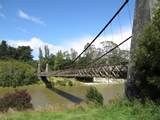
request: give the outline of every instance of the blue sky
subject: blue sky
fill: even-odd
[[[79,53],[83,49],[83,45],[87,42],[91,41],[94,37],[102,28],[106,23],[113,15],[116,11],[122,4],[125,0],[0,0],[0,40],[7,40],[10,44],[14,46],[23,45],[30,45],[34,51],[33,54],[37,58],[37,51],[38,47],[42,47],[44,44],[48,45],[51,50],[51,52],[55,52],[60,49],[64,50],[68,50],[70,47],[75,48]],[[131,30],[130,18],[128,12],[128,7],[131,15],[131,22],[133,21],[133,17],[134,5],[135,0],[130,0],[129,4],[125,8],[117,18],[113,21],[112,26],[105,30],[105,34],[109,37],[105,39],[111,39],[111,28],[112,30],[112,41],[114,35],[114,38],[118,38],[119,34],[117,31],[119,31],[122,33],[121,38],[125,38],[130,34]]]

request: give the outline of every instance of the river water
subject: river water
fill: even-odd
[[[30,94],[32,98],[32,103],[34,107],[34,108],[50,106],[63,106],[64,108],[70,106],[82,103],[85,99],[85,95],[87,91],[90,86],[86,85],[75,86],[69,87],[71,86],[60,86],[56,87],[53,89],[49,89],[42,85],[33,85],[29,86],[26,86],[18,88],[19,89],[26,89]],[[114,84],[110,85],[104,84],[100,84],[98,85],[94,85],[103,96],[104,98],[104,103],[107,104],[109,100],[113,99],[115,97],[123,96],[124,94],[124,85],[122,84]],[[12,88],[0,88],[0,97],[2,97],[5,93],[12,92],[15,90]]]

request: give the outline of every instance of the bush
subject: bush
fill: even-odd
[[[36,72],[35,68],[34,68],[30,65],[26,63],[19,62],[14,60],[10,60],[12,61],[0,61],[0,86],[5,87],[10,87],[10,86],[14,87],[19,86],[32,84],[37,82],[38,80],[37,75],[36,77]]]
[[[69,80],[71,81],[68,81],[68,85],[71,86],[73,86],[73,81]]]
[[[55,77],[51,77],[50,79],[49,77],[49,81],[51,81],[52,85],[55,86],[72,86],[76,85],[74,81],[75,81],[75,79],[69,78],[64,78],[58,77],[60,78]]]
[[[92,102],[96,104],[103,105],[103,99],[104,101],[102,94],[99,92],[98,91],[95,87],[90,87],[88,91],[87,92],[86,96],[87,100],[87,102]]]
[[[3,112],[7,112],[9,108],[12,108],[18,110],[22,110],[32,108],[31,100],[31,96],[26,92],[26,90],[17,91],[16,89],[15,93],[8,93],[3,96],[5,97],[0,98],[0,111]]]

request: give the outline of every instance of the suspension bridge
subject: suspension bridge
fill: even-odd
[[[132,25],[130,11],[129,7],[127,7],[129,0],[125,0],[125,1],[115,13],[107,23],[102,29],[88,45],[76,58],[72,61],[68,67],[68,69],[62,70],[52,71],[48,71],[48,64],[46,64],[46,68],[45,71],[41,71],[41,66],[39,63],[38,68],[38,74],[37,72],[38,77],[42,79],[45,83],[48,83],[47,78],[47,77],[51,76],[58,77],[77,77],[82,78],[80,77],[87,78],[99,77],[106,78],[121,78],[125,79],[127,78],[127,74],[128,66],[126,65],[120,65],[122,64],[116,65],[106,65],[95,67],[95,63],[105,56],[110,53],[114,50],[119,47],[127,41],[131,39],[132,37],[132,35],[128,36],[120,43],[114,47],[107,51],[102,55],[99,57],[98,57],[92,61],[82,69],[74,69],[69,67],[78,60],[82,55],[105,31],[109,26],[109,25],[111,26],[113,21],[118,17],[122,10],[126,7],[128,11],[130,21],[131,25],[131,29],[132,29]],[[122,33],[123,35],[122,31],[121,24],[119,21],[121,35]],[[121,38],[123,38],[122,36]]]

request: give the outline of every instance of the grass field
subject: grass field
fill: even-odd
[[[34,111],[16,112],[13,111],[8,113],[0,114],[0,120],[160,120],[160,106],[156,105],[155,104],[151,102],[147,102],[147,103],[142,105],[141,103],[137,101],[133,102],[130,102],[126,100],[123,100],[119,101],[113,102],[106,106],[102,107],[93,106],[83,107],[79,107],[72,110],[68,110],[61,112],[54,112],[51,110]]]

